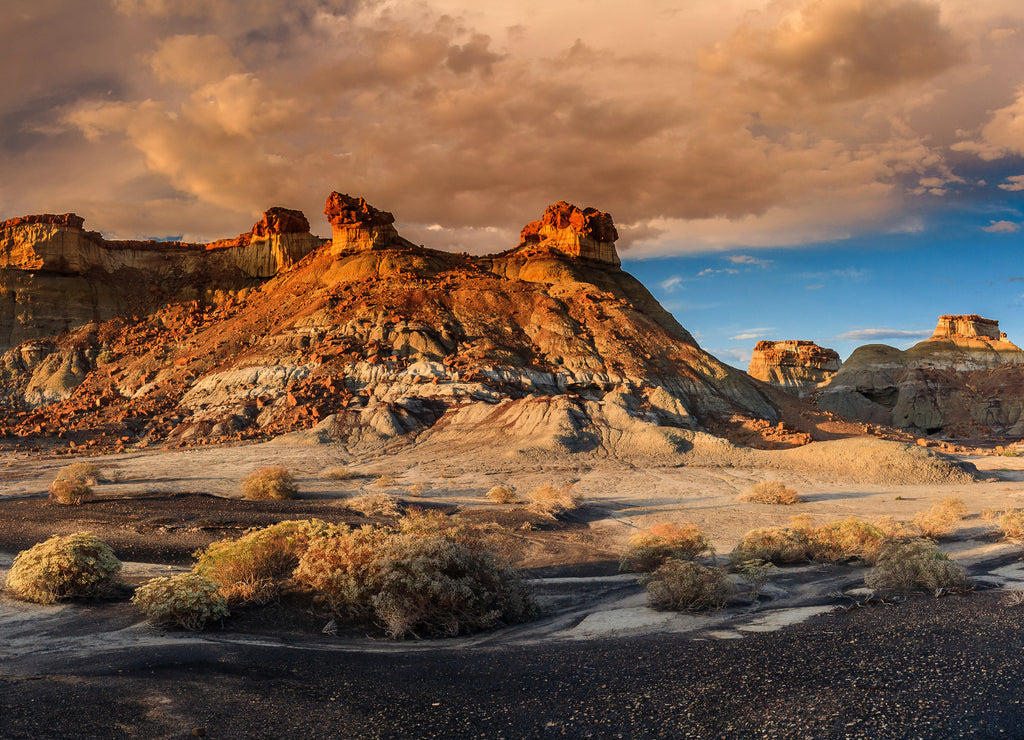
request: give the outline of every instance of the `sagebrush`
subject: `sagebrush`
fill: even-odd
[[[16,598],[36,603],[49,604],[68,598],[99,597],[107,595],[115,584],[114,578],[122,567],[109,545],[88,532],[78,532],[67,536],[55,536],[18,554],[14,560],[7,578],[6,587]]]
[[[369,517],[390,516],[400,516],[404,507],[401,500],[389,494],[383,493],[368,493],[343,500],[345,507]]]
[[[754,485],[745,493],[739,497],[739,501],[744,502],[785,505],[791,505],[803,502],[803,498],[795,491],[778,480],[760,482]]]
[[[949,497],[943,499],[924,512],[920,512],[913,517],[913,522],[918,528],[924,537],[936,539],[947,536],[952,530],[955,524],[966,516],[966,508],[962,500],[956,497]]]
[[[514,488],[507,485],[496,485],[486,493],[486,497],[493,502],[501,504],[512,504],[517,502],[518,497]]]
[[[1016,509],[1011,509],[1003,512],[997,515],[996,521],[1002,533],[1003,537],[1010,539],[1024,539],[1024,510]]]
[[[64,505],[79,505],[91,497],[93,493],[92,486],[97,484],[101,475],[100,470],[95,464],[84,462],[75,462],[61,469],[49,486],[49,497],[52,501]]]
[[[865,579],[867,586],[876,590],[905,592],[919,590],[935,592],[941,589],[957,589],[967,586],[966,570],[939,550],[938,546],[929,539],[917,539],[889,542],[881,549],[876,563]]]
[[[549,483],[534,487],[527,495],[527,500],[530,508],[539,513],[552,517],[556,517],[578,508],[582,502],[582,495],[574,491],[571,483],[566,483],[561,486],[555,486]]]
[[[294,499],[298,493],[297,487],[293,475],[283,466],[267,466],[253,473],[243,481],[242,488],[245,498],[257,500],[287,500]]]
[[[621,572],[650,572],[655,570],[671,558],[691,560],[711,550],[709,537],[695,524],[685,523],[667,522],[652,526],[647,530],[634,535],[627,543],[627,548],[621,557],[619,568]]]
[[[735,587],[723,568],[705,566],[694,561],[670,560],[648,576],[646,585],[649,604],[654,609],[675,611],[721,609],[735,592]]]
[[[217,583],[197,573],[186,573],[178,575],[151,579],[136,589],[131,601],[144,613],[149,622],[156,625],[175,625],[191,631],[203,629],[208,623],[222,620],[230,615],[225,597],[219,591]]]

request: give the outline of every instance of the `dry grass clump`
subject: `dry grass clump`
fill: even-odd
[[[356,477],[356,474],[350,471],[348,467],[344,465],[340,465],[327,471],[324,475],[325,478],[333,480],[348,480]]]
[[[486,493],[486,497],[493,502],[501,504],[512,504],[517,502],[518,497],[514,488],[507,485],[496,485]]]
[[[121,569],[121,564],[107,544],[87,531],[64,536],[55,536],[18,554],[14,560],[6,581],[6,587],[17,599],[44,604],[49,604],[67,598],[106,596],[114,585],[114,577]]]
[[[401,515],[403,507],[401,500],[389,494],[383,493],[367,493],[344,500],[345,507],[369,517],[380,516],[397,516]]]
[[[1024,539],[1024,510],[1016,509],[1011,509],[1003,512],[996,517],[996,522],[1001,531],[1004,538],[1013,539]]]
[[[787,487],[780,481],[763,481],[752,486],[747,492],[737,499],[742,502],[746,502],[768,504],[791,505],[803,502],[803,498],[797,494],[795,490]]]
[[[965,569],[939,550],[933,541],[918,538],[910,540],[889,542],[880,550],[876,564],[865,579],[868,587],[883,591],[907,591],[922,590],[935,592],[941,589],[963,588],[967,582]]]
[[[148,621],[156,625],[175,625],[191,631],[201,630],[207,623],[221,620],[229,616],[226,598],[219,592],[217,583],[195,573],[185,573],[174,576],[153,578],[137,589],[131,601],[143,611]]]
[[[397,484],[396,480],[392,477],[387,475],[381,475],[371,484],[376,488],[381,489],[393,487]]]
[[[646,585],[649,604],[654,609],[672,611],[721,609],[734,593],[734,586],[724,569],[716,567],[708,567],[693,561],[669,560],[648,577]]]
[[[582,502],[582,495],[574,491],[570,482],[558,487],[548,483],[533,488],[527,495],[527,500],[530,508],[539,513],[552,517],[556,517],[578,508]]]
[[[406,489],[406,493],[410,496],[415,497],[419,497],[423,495],[426,490],[425,484],[421,482],[418,482],[411,485]]]
[[[93,491],[91,487],[97,483],[100,477],[100,470],[95,464],[84,462],[75,462],[61,469],[49,487],[49,498],[56,503],[63,505],[78,505],[92,496]]]
[[[319,520],[285,521],[268,527],[250,531],[237,540],[221,540],[194,554],[197,560],[192,572],[217,584],[220,594],[232,605],[244,603],[266,604],[278,596],[284,583],[291,575],[311,539],[328,534],[336,527]]]
[[[710,541],[706,534],[695,524],[668,522],[655,525],[643,532],[634,535],[627,543],[627,549],[622,555],[619,568],[620,572],[652,572],[671,559],[692,560],[701,554],[711,550]]]
[[[735,564],[753,560],[759,560],[776,564],[786,564],[804,561],[810,557],[811,550],[806,534],[792,527],[768,527],[753,530],[745,534],[729,556],[730,563]]]
[[[283,466],[269,466],[260,469],[246,478],[242,484],[244,498],[256,500],[290,500],[295,498],[298,492],[293,475]]]
[[[928,510],[917,514],[913,517],[913,522],[918,528],[923,536],[935,539],[947,536],[951,531],[955,523],[966,517],[966,508],[962,500],[956,497],[949,497],[941,500]]]
[[[346,619],[373,620],[392,638],[411,635],[423,637],[447,636],[489,628],[500,622],[526,621],[536,610],[534,599],[516,572],[483,545],[488,536],[463,521],[443,523],[438,515],[415,514],[400,522],[398,531],[367,527],[355,530],[341,528],[330,535],[313,539],[300,559],[293,578],[314,591],[336,616]]]
[[[812,529],[809,533],[808,540],[811,560],[822,562],[843,562],[859,558],[870,565],[876,561],[880,550],[887,540],[887,536],[880,526],[850,517],[845,520],[832,522]]]

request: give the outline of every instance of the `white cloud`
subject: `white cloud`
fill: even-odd
[[[679,276],[673,276],[659,283],[659,287],[663,290],[670,293],[672,292],[683,283],[683,278]]]
[[[866,328],[853,330],[837,335],[833,340],[863,342],[873,342],[887,339],[892,340],[903,340],[926,339],[932,335],[932,331],[925,331],[903,330],[884,328]]]
[[[1019,175],[1017,176],[1011,176],[1006,178],[1006,182],[997,186],[1001,189],[1013,192],[1024,191],[1024,175]]]
[[[990,233],[1017,233],[1021,228],[1020,224],[1005,220],[998,221],[992,221],[988,227],[982,227],[982,231]]]

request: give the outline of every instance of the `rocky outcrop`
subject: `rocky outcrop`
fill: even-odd
[[[621,264],[614,246],[618,234],[610,215],[593,208],[581,209],[565,201],[560,201],[547,208],[541,219],[528,224],[522,229],[520,249],[529,251],[536,248],[557,250],[573,257],[595,260],[616,266]]]
[[[941,316],[933,336],[904,351],[884,345],[869,345],[856,349],[818,397],[818,405],[823,409],[869,423],[890,425],[919,434],[958,437],[1001,435],[1024,436],[1024,352],[1000,333],[997,321],[973,315],[961,316]]]
[[[326,204],[337,241],[263,282],[260,288],[219,301],[178,302],[130,319],[98,323],[89,335],[67,335],[52,341],[27,363],[22,348],[13,349],[2,389],[7,399],[6,432],[16,438],[53,438],[83,444],[200,444],[215,440],[263,439],[293,432],[342,444],[353,450],[385,450],[436,442],[441,450],[467,430],[484,424],[492,439],[504,440],[507,456],[571,452],[619,456],[684,455],[701,429],[727,435],[740,429],[747,445],[782,448],[807,442],[816,411],[707,355],[642,285],[597,251],[586,252],[587,240],[611,246],[616,231],[609,215],[557,203],[541,220],[538,242],[482,258],[418,248],[395,233],[392,216],[357,198],[335,193]],[[546,243],[558,233],[572,232],[575,247]],[[56,388],[64,400],[50,402]],[[249,245],[261,235],[254,228]]]
[[[842,363],[838,354],[834,350],[820,347],[812,341],[800,340],[760,341],[756,344],[748,368],[748,374],[757,379],[775,386],[802,398],[828,381],[839,370]]]
[[[249,233],[210,244],[149,241],[111,241],[84,229],[84,219],[74,214],[26,216],[0,222],[0,353],[23,341],[43,339],[91,322],[105,321],[118,316],[147,313],[175,300],[190,300],[199,296],[238,291],[291,267],[324,242],[309,233],[309,224],[300,211],[272,207]]]

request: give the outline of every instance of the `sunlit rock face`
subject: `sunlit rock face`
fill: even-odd
[[[1017,436],[1024,434],[1024,352],[999,331],[998,321],[974,315],[943,315],[931,337],[904,351],[884,345],[869,345],[856,349],[820,394],[818,405],[823,409],[871,423],[886,424],[923,434],[954,437]]]
[[[547,208],[541,219],[526,225],[521,232],[521,248],[528,249],[536,247],[555,249],[571,256],[599,261],[617,266],[621,264],[613,243],[619,238],[611,216],[592,208],[581,209],[565,201],[560,201]]]
[[[761,341],[755,346],[747,373],[757,379],[771,384],[799,397],[806,397],[809,393],[828,381],[839,369],[842,363],[838,354],[834,350],[820,347],[812,341],[801,340]]]
[[[334,229],[334,240],[266,279],[248,278],[251,287],[220,300],[166,300],[114,321],[94,321],[70,333],[13,349],[0,358],[0,405],[7,404],[6,430],[14,435],[71,437],[105,443],[126,437],[134,444],[201,444],[212,440],[263,439],[291,433],[311,442],[333,441],[355,452],[399,449],[406,445],[435,446],[441,455],[458,451],[493,458],[571,453],[680,460],[700,433],[741,430],[743,443],[783,448],[808,442],[808,434],[782,424],[779,392],[709,356],[637,280],[620,269],[613,245],[616,234],[610,215],[557,203],[526,231],[529,243],[480,257],[421,248],[398,235],[392,215],[351,196],[333,192],[325,209]],[[249,234],[197,249],[198,255],[227,255],[263,241],[306,234],[297,215],[272,210]],[[786,397],[786,408],[812,409]]]

